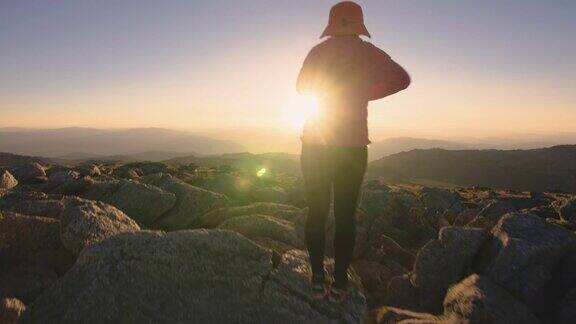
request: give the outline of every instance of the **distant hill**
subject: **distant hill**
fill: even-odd
[[[88,160],[113,161],[128,162],[149,161],[154,162],[158,162],[178,157],[190,156],[194,154],[193,152],[177,152],[155,151],[147,151],[133,154],[105,155],[100,155],[81,152],[76,152],[60,156],[59,159],[72,160],[76,162],[80,162]]]
[[[379,178],[395,182],[437,183],[441,184],[463,186],[486,186],[498,188],[509,188],[517,190],[560,190],[572,193],[576,192],[576,145],[562,145],[548,148],[525,150],[457,150],[453,151],[441,149],[415,150],[394,154],[370,163],[367,172],[367,179]]]
[[[157,151],[186,153],[195,152],[199,154],[214,154],[245,151],[241,145],[231,141],[214,139],[210,137],[188,132],[158,128],[140,128],[121,130],[112,130],[85,128],[63,128],[59,129],[28,130],[24,129],[0,129],[0,151],[24,155],[37,155],[49,157],[59,157],[79,152],[94,156],[125,155],[139,154],[142,152]],[[170,158],[156,155],[153,158]],[[81,158],[90,158],[88,155]]]
[[[476,145],[443,140],[427,139],[423,138],[401,137],[393,137],[381,141],[373,142],[369,147],[369,160],[372,161],[390,155],[401,152],[408,151],[415,149],[426,149],[437,148],[453,150],[470,149],[478,148]]]

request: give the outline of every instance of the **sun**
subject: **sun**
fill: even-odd
[[[318,100],[315,96],[309,95],[305,95],[293,94],[284,101],[281,112],[281,120],[283,125],[292,128],[301,128],[307,119],[312,118],[318,113]]]

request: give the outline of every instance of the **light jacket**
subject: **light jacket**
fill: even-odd
[[[310,93],[316,95],[319,99],[320,104],[319,111],[316,117],[307,121],[302,137],[303,143],[308,143],[352,147],[360,147],[369,144],[367,124],[367,111],[368,101],[380,99],[407,88],[410,83],[410,77],[404,69],[391,59],[389,55],[370,43],[363,40],[357,36],[337,36],[328,39],[312,48],[304,62],[297,80],[297,89],[299,93],[304,94]]]

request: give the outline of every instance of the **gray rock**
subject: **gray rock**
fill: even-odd
[[[504,324],[511,323],[540,323],[529,308],[515,298],[505,290],[495,284],[485,277],[473,274],[456,285],[450,288],[444,301],[444,309],[443,322],[466,323],[500,323]]]
[[[209,212],[199,217],[199,222],[203,227],[210,228],[216,227],[222,222],[235,217],[258,214],[271,216],[293,222],[295,222],[298,218],[303,217],[303,212],[300,208],[289,205],[265,202],[257,202],[244,206],[221,208]]]
[[[155,228],[167,230],[174,230],[192,228],[200,226],[200,217],[210,211],[215,209],[229,206],[230,202],[226,196],[199,188],[188,184],[168,174],[156,174],[142,178],[141,182],[159,187],[165,191],[173,193],[177,200],[175,205],[153,224]]]
[[[523,212],[526,212],[534,214],[542,218],[545,218],[558,219],[559,217],[558,211],[551,205],[545,205],[541,206],[535,207],[527,210],[523,210]]]
[[[372,292],[377,290],[381,290],[385,289],[388,283],[393,276],[392,272],[386,267],[382,265],[378,262],[366,260],[359,260],[352,263],[352,267],[354,268],[356,272],[362,280],[362,284],[367,292]]]
[[[515,210],[514,206],[509,203],[496,200],[486,205],[478,214],[472,221],[467,224],[468,227],[474,227],[486,229],[491,229],[500,219],[504,215]]]
[[[74,267],[60,280],[37,299],[27,310],[21,318],[21,323],[44,323],[48,322],[71,323],[133,322],[146,323],[167,323],[182,322],[215,323],[239,322],[252,323],[334,323],[359,323],[364,316],[366,306],[364,297],[358,289],[359,282],[354,273],[350,273],[354,288],[347,302],[339,305],[311,299],[308,290],[309,271],[305,252],[291,251],[275,260],[271,251],[262,248],[237,233],[218,230],[188,230],[168,233],[156,232],[125,233],[110,238],[83,251]]]
[[[286,203],[288,200],[288,195],[284,189],[279,187],[266,187],[264,188],[258,188],[252,191],[252,197],[253,201],[260,202]]]
[[[421,198],[424,205],[430,213],[442,213],[449,208],[454,204],[458,202],[460,198],[457,193],[447,189],[425,187],[420,191]]]
[[[156,220],[166,213],[175,206],[177,199],[175,194],[160,189],[160,188],[130,180],[115,180],[111,181],[96,181],[86,191],[81,194],[81,197],[88,199],[101,201],[114,206],[121,210],[140,224],[144,226],[152,226]]]
[[[563,300],[559,303],[560,305],[558,312],[555,315],[554,322],[562,324],[572,324],[576,316],[576,287],[566,294]]]
[[[98,165],[91,163],[85,163],[76,167],[75,169],[80,175],[85,176],[95,177],[101,175],[101,171],[98,166]]]
[[[121,180],[118,188],[106,202],[122,210],[128,215],[132,216],[138,222],[145,225],[152,224],[160,217],[170,210],[176,203],[176,197],[173,193],[167,192],[156,187],[131,181]]]
[[[411,309],[415,309],[419,308],[419,295],[418,288],[414,287],[411,282],[410,275],[406,273],[405,275],[392,277],[388,284],[387,291],[387,302],[384,304],[401,308]]]
[[[85,247],[120,233],[139,231],[140,229],[136,222],[131,219],[118,209],[102,202],[77,199],[75,204],[70,203],[64,211],[61,217],[60,228],[60,235],[63,245],[71,252],[77,254]]]
[[[13,177],[11,173],[6,170],[2,171],[0,171],[0,189],[11,189],[17,186],[18,185],[18,181]]]
[[[377,185],[373,184],[371,185],[367,184],[363,189],[362,194],[362,198],[360,202],[360,207],[366,212],[370,214],[378,214],[388,206],[388,201],[391,195],[390,193],[391,189],[385,185]]]
[[[536,299],[551,279],[553,271],[560,260],[574,243],[576,236],[570,231],[557,225],[551,224],[536,215],[525,213],[511,213],[504,216],[492,230],[495,239],[489,246],[491,261],[487,266],[485,271],[488,277],[495,283],[503,287],[527,305],[532,306]]]
[[[395,260],[407,269],[411,269],[414,265],[415,257],[412,253],[408,251],[401,246],[395,241],[391,238],[385,235],[381,235],[378,242],[380,248],[385,258],[391,258]]]
[[[78,172],[70,170],[62,170],[64,171],[59,171],[51,173],[50,174],[48,178],[49,183],[59,184],[65,182],[73,181],[79,178],[81,176]]]
[[[21,265],[9,269],[0,271],[0,298],[11,297],[15,297],[27,303],[31,303],[44,291],[56,282],[58,278],[56,272],[50,268],[38,265]]]
[[[0,209],[24,215],[45,217],[59,219],[61,214],[65,207],[65,204],[61,197],[57,197],[38,192],[28,191],[23,191],[21,192],[13,192],[8,194],[0,199]]]
[[[49,193],[52,194],[69,195],[78,196],[90,189],[94,185],[95,181],[91,178],[87,176],[86,176],[73,180],[59,183],[49,182],[44,190]]]
[[[34,162],[29,162],[31,163],[27,163],[11,167],[10,172],[19,182],[24,183],[29,183],[46,182],[47,179],[44,167],[38,163]]]
[[[576,197],[572,197],[571,199],[566,199],[559,207],[558,212],[560,216],[561,219],[571,224],[576,225]]]
[[[433,240],[426,244],[417,254],[413,272],[414,274],[411,279],[414,286],[419,288],[420,294],[420,304],[425,311],[436,313],[440,313],[442,306],[442,302],[449,287],[460,280],[467,275],[467,271],[479,250],[488,237],[488,233],[480,229],[472,229],[456,227],[445,227],[440,231],[438,240]]]
[[[398,308],[392,307],[382,307],[375,310],[376,324],[391,324],[402,323],[407,324],[411,323],[426,324],[431,324],[442,323],[440,318],[431,314],[424,313],[420,313]]]
[[[296,247],[303,247],[303,242],[298,239],[293,224],[283,220],[264,215],[246,215],[228,219],[220,224],[217,228],[232,230],[240,233],[250,238],[257,237],[265,237]]]
[[[112,172],[112,174],[119,177],[132,179],[148,175],[159,173],[169,173],[173,172],[168,166],[160,162],[135,162],[131,163],[125,164],[116,168]]]
[[[6,258],[12,260],[32,260],[37,253],[48,250],[58,250],[63,249],[59,234],[59,221],[54,219],[42,217],[31,216],[27,216],[9,212],[2,212],[0,215],[0,258]]]

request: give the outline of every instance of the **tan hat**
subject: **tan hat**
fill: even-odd
[[[357,35],[363,35],[371,37],[364,24],[362,8],[357,4],[351,1],[343,1],[333,6],[330,11],[329,20],[328,25],[320,37],[321,38],[328,36]]]

